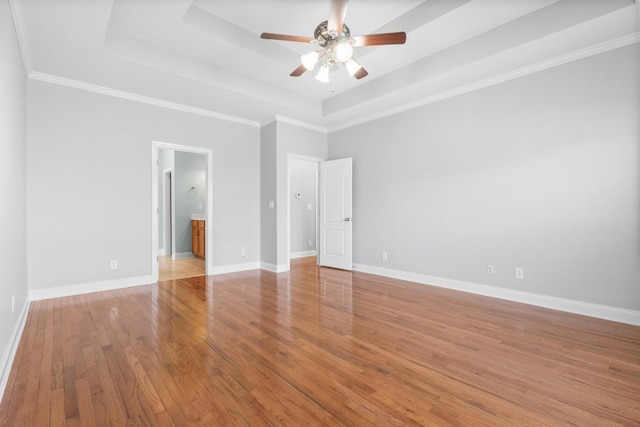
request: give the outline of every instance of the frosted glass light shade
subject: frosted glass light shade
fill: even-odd
[[[325,83],[328,83],[329,81],[330,68],[326,65],[322,65],[319,70],[315,77],[318,81]]]
[[[336,45],[335,50],[336,60],[343,63],[348,61],[352,57],[353,53],[353,48],[351,44],[347,40],[343,40]]]
[[[356,72],[362,68],[362,67],[357,61],[352,58],[345,63],[349,76],[353,76]]]
[[[318,60],[319,56],[318,52],[314,51],[301,55],[301,61],[304,67],[308,70],[313,70]]]

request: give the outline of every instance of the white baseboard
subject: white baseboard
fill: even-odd
[[[260,265],[260,269],[270,271],[275,273],[279,273],[289,271],[289,266],[285,264],[276,265],[271,263],[261,262]]]
[[[260,269],[260,262],[254,262],[239,264],[213,267],[208,274],[213,275],[225,274],[229,273],[245,271],[250,270]]]
[[[119,279],[95,282],[71,285],[52,288],[40,289],[34,289],[30,290],[29,295],[30,300],[33,301],[70,296],[96,292],[106,291],[131,287],[145,285],[154,283],[153,279],[151,275],[146,275]]]
[[[27,298],[23,306],[16,323],[11,333],[8,346],[7,346],[0,362],[0,401],[1,401],[6,388],[13,363],[27,319],[27,315],[29,311],[30,302]]]
[[[195,258],[195,255],[191,252],[188,252],[184,253],[176,253],[172,255],[172,259],[178,259]]]
[[[169,253],[170,251],[168,250],[163,248],[159,248],[158,251],[158,255],[161,256],[165,256],[171,254]]]
[[[290,259],[302,258],[303,257],[316,256],[318,251],[314,250],[309,250],[311,251],[306,251],[292,252],[290,255]]]
[[[408,281],[466,292],[491,297],[538,306],[551,309],[603,319],[640,326],[640,311],[631,310],[609,306],[562,298],[480,284],[421,274],[389,269],[367,265],[359,264],[354,266],[354,271],[358,271]]]

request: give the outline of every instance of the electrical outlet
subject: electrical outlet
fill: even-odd
[[[494,266],[490,264],[489,263],[486,267],[487,273],[489,275],[493,275],[494,273]]]
[[[382,254],[382,260],[386,261],[387,259],[388,261],[388,253],[385,251],[383,251]]]
[[[244,248],[243,247],[240,251],[240,253],[241,257],[245,257],[246,255],[246,249]]]
[[[308,240],[308,247],[311,247],[312,245],[312,240]]]
[[[522,268],[515,268],[515,278],[519,280],[523,280],[524,278],[524,269]]]
[[[112,270],[117,269],[118,269],[118,260],[111,260],[110,263],[110,267]]]

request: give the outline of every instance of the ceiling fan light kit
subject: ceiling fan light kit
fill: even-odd
[[[352,77],[363,67],[354,59],[352,58],[345,62],[345,63],[349,76]]]
[[[350,29],[344,22],[348,0],[331,0],[329,19],[320,23],[314,31],[314,38],[268,33],[262,33],[261,38],[265,39],[300,42],[316,44],[323,49],[308,52],[301,56],[301,66],[297,67],[290,75],[297,78],[306,71],[312,71],[320,61],[321,65],[315,77],[318,81],[329,82],[332,71],[343,66],[345,67],[349,75],[359,80],[369,74],[353,57],[354,47],[393,44],[404,44],[406,40],[406,33],[400,32],[359,36],[351,37]]]
[[[314,69],[317,63],[320,56],[318,51],[311,51],[301,56],[301,61],[305,68],[310,71]]]
[[[319,69],[319,70],[315,77],[318,81],[325,83],[328,83],[330,80],[330,76],[331,68],[327,64],[323,64]]]

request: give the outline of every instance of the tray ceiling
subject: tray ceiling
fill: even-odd
[[[300,64],[300,55],[312,49],[308,44],[259,39],[263,31],[312,37],[316,25],[327,18],[330,0],[15,0],[11,1],[29,77],[199,113],[257,124],[269,123],[277,116],[326,129],[333,130],[475,89],[622,46],[638,42],[638,5],[632,0],[350,0],[345,21],[354,35],[398,31],[407,32],[406,45],[355,48],[355,55],[370,73],[362,81],[347,77],[345,70],[334,71],[330,84],[318,83],[310,72],[294,79],[288,74]]]

